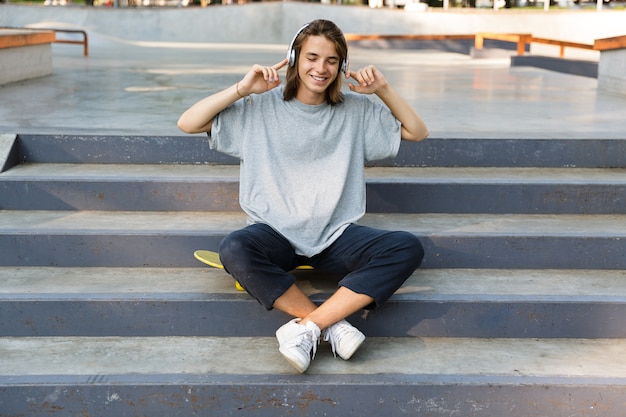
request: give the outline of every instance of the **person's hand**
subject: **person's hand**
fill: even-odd
[[[362,94],[372,94],[387,86],[387,82],[383,74],[372,65],[370,65],[355,71],[349,70],[346,75],[346,78],[355,80],[358,84],[348,83],[350,90]]]
[[[253,93],[260,94],[270,90],[280,85],[281,81],[278,72],[281,69],[286,65],[288,60],[286,58],[272,66],[263,66],[256,64],[251,68],[241,81],[240,80],[237,86],[238,92],[241,96],[246,96]]]

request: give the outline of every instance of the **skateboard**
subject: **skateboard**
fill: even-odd
[[[196,250],[194,253],[194,257],[198,260],[209,266],[223,270],[224,268],[223,264],[222,264],[218,253],[216,252],[205,250]],[[300,270],[303,269],[313,269],[313,267],[308,265],[302,265],[295,268]],[[235,281],[235,287],[240,291],[245,291],[238,281]]]

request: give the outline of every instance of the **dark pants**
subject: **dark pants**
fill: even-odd
[[[391,232],[354,224],[350,225],[332,245],[321,253],[310,258],[297,255],[289,242],[281,235],[265,224],[255,224],[231,233],[220,244],[219,252],[221,260],[227,271],[255,298],[268,310],[272,309],[274,302],[291,286],[295,283],[295,276],[289,272],[301,265],[310,265],[319,270],[343,276],[338,285],[343,286],[357,293],[369,295],[375,302],[367,308],[372,309],[380,306],[398,289],[421,263],[424,253],[422,245],[416,236],[407,232]]]

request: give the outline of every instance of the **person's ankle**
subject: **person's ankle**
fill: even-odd
[[[324,330],[318,323],[310,319],[306,318],[301,318],[297,323],[301,325],[305,326],[310,322],[314,324],[315,324],[320,331]]]

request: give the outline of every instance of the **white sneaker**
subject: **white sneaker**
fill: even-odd
[[[300,319],[294,319],[279,328],[275,333],[279,343],[279,351],[287,360],[292,365],[301,373],[305,372],[309,366],[312,358],[314,358],[321,333],[319,327],[314,323],[310,321],[303,325],[299,324]]]
[[[332,350],[334,355],[339,355],[342,359],[347,360],[351,357],[360,346],[365,339],[365,335],[345,320],[341,320],[327,328],[324,332],[324,341],[327,341],[331,343]]]

